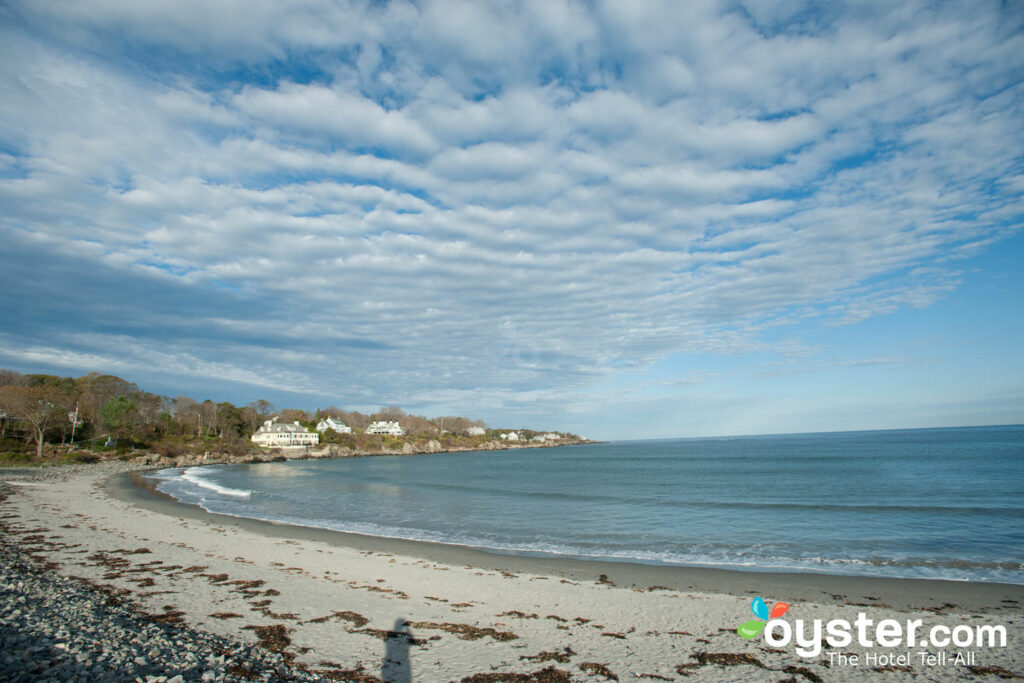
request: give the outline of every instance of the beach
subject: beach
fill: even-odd
[[[44,573],[66,577],[95,591],[97,601],[111,598],[170,628],[190,629],[268,650],[297,674],[336,680],[498,681],[555,680],[887,680],[962,680],[1024,677],[1024,586],[993,583],[739,571],[504,555],[458,546],[380,538],[217,515],[163,496],[137,475],[141,468],[120,462],[4,473],[4,498],[0,505],[4,546],[17,546]],[[751,600],[761,596],[767,604],[788,603],[788,620],[854,620],[860,612],[875,622],[921,620],[925,626],[1003,626],[1007,646],[885,647],[824,647],[813,657],[800,657],[794,646],[773,649],[760,637],[748,640],[736,634],[737,627],[753,618]],[[181,675],[199,680],[242,680],[261,677],[260,665],[232,669],[226,660],[186,670],[154,660],[125,673],[125,679]],[[5,598],[5,620],[13,607]]]

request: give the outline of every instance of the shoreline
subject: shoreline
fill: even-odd
[[[390,456],[403,457],[444,453],[467,453],[509,451],[528,449],[569,447],[601,444],[606,442],[583,439],[579,440],[564,439],[556,442],[508,441],[487,441],[470,446],[459,446],[445,447],[433,440],[418,448],[407,442],[400,450],[388,450],[382,446],[381,450],[352,449],[336,444],[321,444],[314,448],[310,446],[286,447],[258,447],[241,455],[231,455],[220,452],[188,453],[167,458],[157,453],[143,453],[133,458],[131,462],[160,468],[201,466],[221,464],[253,464],[269,462],[283,462],[293,460],[309,460],[376,457]]]
[[[34,644],[15,664],[23,672],[60,664],[61,680],[82,663],[116,662],[108,680],[146,680],[151,673],[173,680],[237,681],[279,676],[287,669],[310,680],[465,682],[470,683],[663,680],[758,681],[941,681],[1024,676],[1024,585],[818,574],[758,572],[505,555],[472,548],[367,536],[219,515],[136,486],[144,465],[115,462],[0,474],[0,550],[31,562],[0,583],[0,627]],[[935,648],[915,648],[913,662],[852,665],[831,660],[837,652],[824,648],[812,657],[738,636],[737,627],[750,619],[752,597],[791,605],[786,621],[853,620],[860,612],[871,619],[967,627],[996,625],[1007,630],[1007,647],[977,648],[975,660],[929,665],[916,657]],[[129,607],[136,618],[113,618],[124,642],[101,637],[109,620],[80,622],[79,614],[105,614],[111,604]],[[854,642],[840,654],[864,657],[873,651]],[[210,637],[231,644],[207,656]],[[49,597],[54,585],[74,602]],[[29,626],[18,626],[31,613]]]
[[[141,470],[111,477],[106,484],[108,493],[132,504],[154,511],[220,524],[228,524],[265,536],[313,541],[370,552],[391,552],[445,564],[464,565],[495,571],[523,572],[579,580],[595,580],[603,574],[616,585],[633,587],[659,585],[679,590],[732,594],[758,589],[764,597],[782,600],[810,600],[840,593],[866,593],[893,607],[938,606],[952,601],[967,612],[1000,606],[1004,599],[1017,599],[1024,605],[1024,584],[964,581],[935,578],[901,578],[815,572],[734,569],[683,565],[661,565],[597,558],[551,557],[500,552],[483,548],[438,542],[368,535],[211,512],[198,505],[183,502],[157,490],[155,483],[144,476],[149,470]]]

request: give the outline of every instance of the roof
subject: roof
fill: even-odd
[[[309,432],[306,428],[298,424],[290,423],[264,423],[256,433],[296,433],[298,432],[305,433]]]

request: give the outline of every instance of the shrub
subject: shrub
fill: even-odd
[[[183,454],[184,450],[183,445],[179,442],[164,440],[153,445],[152,450],[156,453],[163,457],[173,458]]]
[[[0,454],[0,466],[8,466],[28,464],[33,463],[35,459],[34,453],[18,452],[5,452]]]

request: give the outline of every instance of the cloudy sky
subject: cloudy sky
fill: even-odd
[[[244,403],[263,397],[280,406],[370,409],[393,403],[426,415],[465,414],[498,426],[568,429],[599,438],[660,437],[1024,422],[1024,234],[1024,6],[1014,1],[811,3],[770,0],[722,2],[329,2],[325,0],[10,0],[0,5],[0,367],[78,375],[95,369],[119,375],[153,391]]]

